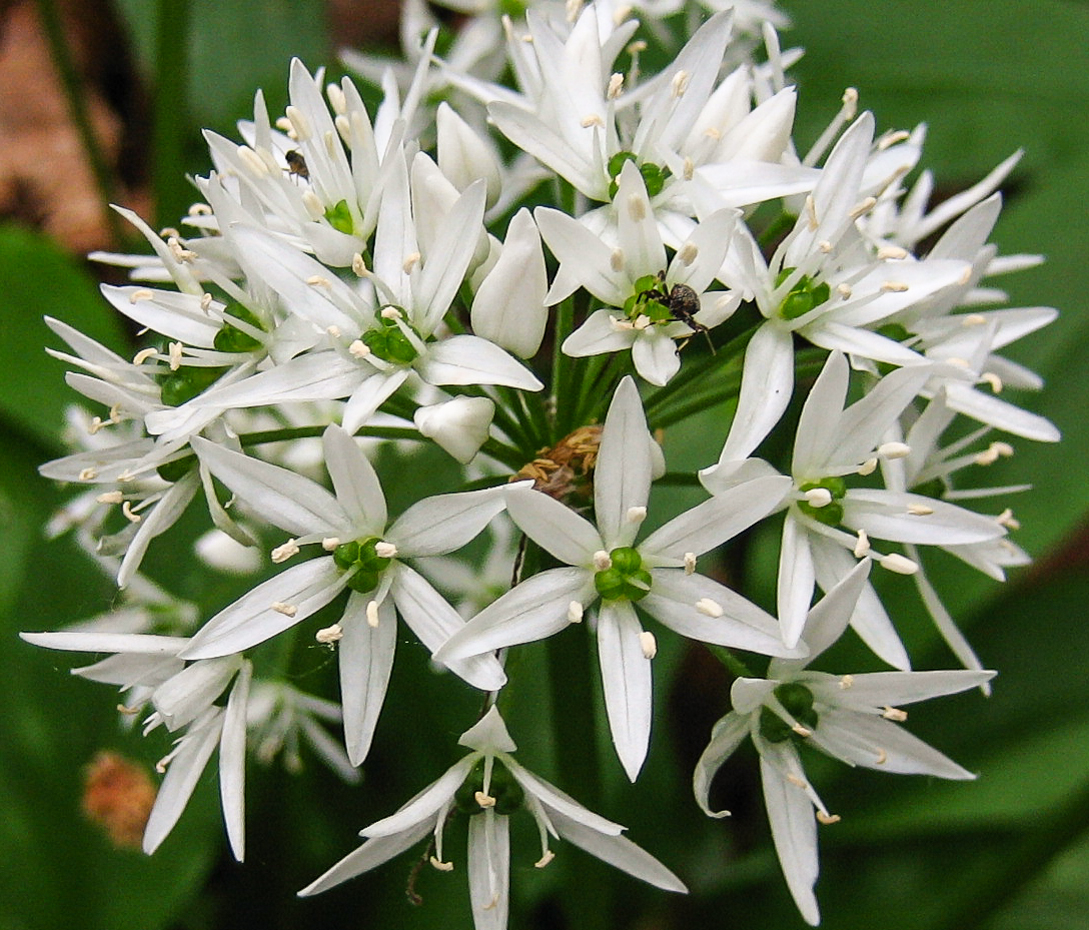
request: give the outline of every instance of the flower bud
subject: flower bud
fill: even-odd
[[[414,415],[414,421],[421,434],[432,439],[460,463],[468,463],[487,439],[495,407],[491,399],[479,397],[458,397],[451,400],[418,408]]]
[[[490,147],[446,102],[439,104],[437,115],[437,157],[440,170],[459,191],[464,191],[475,179],[484,179],[487,187],[486,208],[493,207],[501,193],[502,181],[499,166]]]

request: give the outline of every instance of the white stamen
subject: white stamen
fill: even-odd
[[[611,568],[612,565],[611,558],[608,552],[604,550],[599,550],[594,553],[592,563],[596,571],[605,571]]]
[[[269,609],[273,610],[288,617],[294,617],[297,612],[297,606],[286,603],[277,601],[269,605]]]
[[[870,543],[869,538],[865,530],[859,529],[857,532],[857,540],[853,550],[854,556],[859,559],[866,557],[870,552]]]
[[[1019,521],[1014,517],[1011,509],[1007,508],[1000,514],[996,517],[996,521],[1000,525],[1012,530],[1020,529],[1021,525]]]
[[[366,610],[367,625],[373,629],[378,627],[379,623],[379,605],[377,601],[372,600],[367,603]]]
[[[625,261],[624,251],[620,248],[615,248],[610,255],[610,267],[615,272],[619,272],[624,269]]]
[[[657,647],[656,640],[652,632],[648,631],[641,631],[639,635],[640,646],[646,659],[650,660],[654,658],[657,652]]]
[[[842,99],[843,106],[842,110],[845,120],[849,121],[853,119],[856,115],[859,96],[857,89],[853,87],[849,87],[845,89]]]
[[[884,706],[882,713],[882,718],[896,722],[902,722],[906,721],[908,716],[907,712],[901,709],[888,706]]]
[[[902,442],[891,441],[881,444],[877,450],[878,455],[886,459],[897,459],[904,458],[910,455],[911,450],[910,446]]]
[[[370,348],[360,340],[356,339],[348,346],[348,351],[351,356],[357,359],[361,359],[365,358],[371,354]]]
[[[133,359],[133,364],[136,366],[142,365],[143,363],[157,354],[157,350],[153,347],[149,347],[142,350],[135,355]]]
[[[610,77],[606,93],[607,99],[613,100],[620,96],[623,88],[624,78],[622,74],[618,73],[613,73]]]
[[[804,790],[808,787],[808,783],[798,776],[792,773],[787,773],[785,777],[788,782],[795,786]]]
[[[283,562],[289,559],[298,553],[300,549],[294,538],[289,538],[286,542],[275,548],[271,551],[271,559],[273,563],[278,564]]]
[[[363,256],[359,253],[355,253],[352,258],[351,267],[354,274],[359,277],[365,276],[369,273]]]
[[[327,97],[335,113],[340,114],[346,113],[347,109],[347,104],[345,95],[340,86],[334,83],[329,83],[326,88]]]
[[[991,388],[994,394],[999,394],[1003,389],[1003,383],[999,375],[993,372],[985,372],[980,375],[980,380],[988,384]]]
[[[199,304],[202,311],[207,313],[214,299],[211,293],[206,292],[201,295]]]
[[[833,498],[831,493],[827,488],[819,487],[808,489],[804,493],[804,497],[808,504],[815,508],[822,508],[830,504]]]
[[[877,458],[873,457],[868,459],[862,463],[857,470],[857,474],[861,476],[867,476],[873,473],[877,468],[879,463]]]
[[[882,284],[880,289],[885,292],[903,293],[909,290],[909,285],[903,282],[887,281]]]
[[[718,618],[724,615],[724,610],[720,604],[709,598],[702,598],[693,605],[701,613],[712,618]]]
[[[880,151],[884,151],[896,144],[910,139],[910,133],[904,130],[900,130],[890,132],[882,137],[878,142],[877,147]]]
[[[181,342],[169,342],[169,366],[171,371],[177,371],[181,366],[182,361],[183,345]]]
[[[540,859],[535,862],[534,866],[539,869],[546,867],[555,857],[554,853],[550,849],[546,849]]]
[[[315,633],[315,638],[318,643],[325,645],[330,645],[340,640],[343,635],[343,630],[339,623],[334,623],[333,625],[319,630]]]
[[[689,73],[683,69],[676,72],[671,82],[671,93],[674,98],[679,98],[683,96],[687,90],[689,85],[690,77]]]
[[[297,141],[294,128],[286,116],[281,116],[276,119],[274,125],[280,130],[289,136],[293,141]]]
[[[833,250],[833,244],[828,240],[820,240],[817,244],[820,252],[824,254],[830,254]]]
[[[207,203],[198,202],[190,205],[187,211],[187,215],[192,216],[208,216],[213,214],[212,208]]]
[[[807,224],[810,231],[814,231],[819,227],[819,223],[814,202],[812,195],[807,195],[804,206],[807,219]]]
[[[342,336],[342,332],[340,328],[334,324],[332,324],[325,329],[328,335],[335,339],[338,339]]]
[[[581,119],[580,124],[583,128],[600,127],[604,127],[604,123],[601,117],[596,114],[590,114]]]
[[[474,798],[480,807],[483,809],[493,808],[496,804],[496,798],[478,790],[479,791],[474,792]]]
[[[154,298],[154,292],[148,289],[140,289],[131,293],[129,299],[131,304],[135,304],[140,301],[146,300],[150,300]]]
[[[352,121],[345,115],[339,114],[334,117],[334,125],[343,143],[350,148],[352,139]]]
[[[306,279],[305,283],[311,286],[328,288],[332,285],[329,279],[320,275],[312,275]]]
[[[840,678],[839,687],[842,690],[850,689],[854,683],[854,675],[846,674]]]
[[[881,747],[878,751],[878,754],[875,761],[876,764],[881,765],[887,762],[888,756],[887,751]]]
[[[455,865],[451,862],[444,862],[432,855],[429,859],[430,864],[437,870],[445,872],[453,871]]]
[[[808,738],[812,736],[812,731],[800,724],[794,724],[791,728],[792,731],[803,738]]]
[[[851,286],[845,282],[838,285],[836,289],[838,294],[845,300],[850,299],[853,293]]]
[[[646,507],[629,507],[626,513],[626,520],[630,523],[641,523],[646,519],[647,513]]]
[[[568,604],[567,617],[568,623],[578,623],[582,622],[584,613],[583,605],[578,601],[573,600]]]
[[[411,274],[412,270],[420,261],[422,257],[421,253],[417,251],[406,256],[402,268],[405,275]]]
[[[324,219],[324,207],[320,199],[312,190],[308,189],[303,193],[301,198],[303,205],[310,217],[314,221],[318,221]]]
[[[976,313],[971,313],[963,316],[962,319],[962,326],[967,327],[973,327],[986,324],[987,319],[984,315]]]
[[[375,544],[376,555],[382,558],[386,558],[390,559],[395,558],[398,552],[396,545],[388,542],[380,541]]]
[[[124,500],[123,493],[119,490],[115,490],[100,494],[95,498],[98,503],[114,505],[121,504]]]
[[[905,575],[913,575],[918,571],[919,567],[917,563],[900,554],[892,553],[882,557],[878,560],[880,565],[884,568],[895,573]]]
[[[251,174],[258,178],[266,177],[269,173],[268,169],[263,160],[250,147],[241,144],[237,149],[237,153],[240,159]]]
[[[307,119],[304,113],[295,106],[290,105],[285,108],[285,115],[294,131],[296,136],[297,141],[304,142],[311,137],[311,130]]]
[[[392,320],[402,319],[402,312],[396,307],[391,305],[383,308],[380,315],[383,319]]]
[[[840,815],[826,813],[818,809],[816,812],[816,819],[823,825],[831,825],[840,822],[841,818]]]
[[[636,194],[628,197],[628,210],[630,218],[635,222],[642,222],[646,217],[646,206],[643,198]]]
[[[685,156],[683,163],[682,174],[684,180],[689,181],[693,179],[695,167],[693,160],[689,156]]]
[[[618,27],[624,23],[632,12],[632,7],[627,4],[619,4],[614,10],[612,19],[615,26]],[[632,43],[633,46],[638,43]]]
[[[871,196],[866,198],[853,208],[849,215],[852,219],[856,219],[863,215],[875,206],[877,202],[875,198]]]
[[[647,329],[652,324],[652,320],[645,314],[639,314],[633,322],[632,320],[632,325],[635,330],[640,332]]]
[[[877,251],[877,258],[881,260],[901,260],[907,258],[909,253],[901,247],[895,246],[884,246]]]
[[[686,575],[692,575],[695,571],[697,558],[695,553],[691,552],[686,552],[683,557],[684,563],[684,571]]]
[[[91,467],[85,467],[77,475],[78,480],[83,481],[91,481],[97,477],[97,470]]]
[[[934,509],[927,505],[920,503],[910,503],[907,508],[908,515],[923,516],[934,514]]]
[[[327,537],[322,540],[321,545],[323,550],[329,552],[333,551],[341,544],[341,540],[337,537]]]

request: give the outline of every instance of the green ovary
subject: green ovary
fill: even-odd
[[[455,800],[458,808],[461,812],[471,815],[479,814],[488,808],[481,805],[477,797],[478,792],[494,799],[495,803],[492,809],[498,814],[509,815],[520,809],[524,802],[524,791],[508,770],[498,759],[494,760],[488,790],[484,790],[484,772],[485,760],[480,758],[455,793]]]
[[[356,540],[338,545],[333,551],[334,562],[341,569],[345,571],[357,569],[348,582],[348,587],[360,593],[368,593],[377,587],[381,573],[389,566],[391,559],[377,555],[376,546],[381,541],[377,536],[361,540]]]
[[[827,477],[816,481],[807,482],[801,485],[799,491],[805,492],[819,488],[829,491],[832,498],[831,502],[821,507],[817,507],[805,500],[798,501],[797,505],[802,512],[821,523],[830,526],[839,526],[843,517],[843,507],[842,503],[847,491],[846,484],[841,477]]]
[[[819,717],[813,707],[814,699],[812,692],[804,685],[794,682],[787,682],[777,686],[773,693],[790,715],[800,724],[811,730],[817,728]],[[783,742],[797,734],[790,725],[769,708],[765,706],[761,709],[760,731],[762,736],[770,742],[776,743]]]
[[[408,365],[417,359],[418,352],[413,343],[400,327],[396,319],[380,316],[377,328],[370,330],[362,335],[361,340],[375,356],[390,363]]]
[[[808,275],[803,275],[796,283],[780,304],[779,315],[782,319],[791,320],[799,318],[829,300],[831,293],[829,285],[825,282],[815,283]],[[796,269],[786,267],[776,276],[776,287],[780,286]]]
[[[609,568],[596,572],[594,579],[595,587],[599,595],[605,600],[618,600],[639,601],[649,593],[652,579],[649,572],[642,567],[642,559],[637,550],[629,547],[622,547],[613,550],[609,553],[611,564]]]

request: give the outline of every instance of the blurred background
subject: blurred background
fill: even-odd
[[[161,226],[174,225],[196,195],[184,177],[209,170],[202,126],[236,138],[235,121],[251,116],[254,90],[263,87],[271,113],[283,111],[290,56],[337,77],[342,47],[396,50],[396,3],[371,0],[9,0],[0,3],[0,534],[0,679],[10,700],[0,717],[0,930],[211,930],[215,928],[449,928],[470,926],[463,872],[451,881],[430,872],[419,881],[420,908],[405,901],[411,856],[305,903],[293,893],[355,846],[357,829],[389,812],[441,771],[449,758],[416,735],[461,732],[457,708],[388,707],[361,786],[345,787],[304,754],[301,772],[249,766],[249,859],[240,867],[225,850],[213,769],[208,771],[178,829],[151,860],[87,816],[115,791],[135,793],[169,743],[121,728],[109,690],[67,674],[79,658],[35,649],[17,639],[17,631],[50,629],[105,611],[117,602],[114,587],[64,538],[47,543],[41,530],[66,493],[37,476],[37,465],[61,454],[65,405],[76,398],[42,347],[58,345],[41,320],[53,314],[128,355],[131,338],[99,295],[96,283],[112,273],[83,259],[88,250],[143,250],[106,203],[122,203]],[[1017,442],[1017,455],[989,472],[994,485],[1031,481],[1035,488],[1013,502],[1022,528],[1014,538],[1038,560],[1000,586],[980,576],[949,572],[943,593],[986,665],[1001,670],[990,699],[965,694],[912,711],[911,729],[981,776],[974,785],[891,778],[815,765],[812,778],[843,822],[821,832],[823,927],[1038,930],[1089,926],[1089,524],[1089,313],[1085,271],[1089,246],[1089,4],[1072,0],[788,0],[780,5],[794,22],[782,43],[807,49],[793,73],[801,88],[796,139],[808,146],[835,112],[845,86],[855,86],[883,130],[929,124],[923,164],[936,174],[938,199],[969,186],[1019,147],[1026,154],[1004,187],[1006,206],[994,236],[1003,253],[1044,253],[1047,264],[1000,280],[1014,306],[1058,306],[1061,320],[1017,345],[1016,358],[1044,375],[1048,388],[1025,404],[1051,418],[1065,434],[1061,447]],[[572,850],[553,877],[532,870],[533,852],[514,857],[515,928],[801,928],[773,857],[753,760],[742,758],[720,780],[730,821],[708,822],[692,804],[687,780],[712,724],[727,708],[728,680],[705,652],[677,646],[664,658],[657,694],[668,723],[657,728],[645,777],[631,787],[613,772],[601,787],[600,809],[685,878],[694,893],[679,900],[626,881]],[[226,604],[231,584],[153,547],[147,572],[176,594]],[[952,663],[910,597],[903,596],[895,614],[921,669]],[[693,430],[667,439],[697,466],[714,458]],[[299,685],[319,691],[334,680],[327,659],[315,655]],[[396,672],[393,688],[408,694],[426,662]],[[104,750],[131,761],[133,769],[92,762]],[[559,893],[563,877],[576,879],[575,893]]]

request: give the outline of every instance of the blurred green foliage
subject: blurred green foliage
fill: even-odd
[[[40,528],[63,495],[35,474],[37,465],[58,454],[64,406],[74,398],[43,346],[59,347],[40,319],[53,314],[121,350],[125,337],[85,270],[47,241],[21,229],[0,229],[0,292],[5,296],[0,351],[0,525],[6,545],[0,565],[0,678],[15,701],[0,717],[0,930],[85,930],[340,927],[469,927],[463,867],[451,877],[425,870],[417,888],[426,905],[412,910],[403,897],[412,859],[405,857],[318,898],[299,902],[293,893],[354,846],[356,829],[394,809],[454,759],[454,739],[472,713],[476,696],[452,687],[439,705],[393,697],[386,708],[361,788],[343,786],[311,760],[300,776],[249,766],[249,862],[239,867],[225,855],[213,776],[207,773],[179,827],[154,858],[114,849],[79,813],[80,771],[99,748],[114,748],[150,765],[169,748],[161,732],[146,740],[119,727],[110,695],[102,687],[68,676],[73,657],[34,649],[15,638],[19,630],[51,629],[110,608],[116,593],[69,541],[43,541]],[[1004,589],[960,569],[942,589],[984,660],[1000,670],[992,699],[965,694],[912,711],[911,729],[982,775],[976,785],[887,778],[814,763],[814,780],[843,823],[821,831],[824,927],[927,930],[958,926],[1018,930],[1085,926],[1089,921],[1089,822],[1083,797],[1089,778],[1089,705],[1083,695],[1089,585],[1083,555],[1044,574],[1019,573]],[[884,129],[930,125],[924,162],[949,192],[973,183],[1013,150],[1024,148],[995,237],[1005,253],[1044,252],[1048,264],[1004,279],[1014,305],[1054,305],[1064,312],[1058,323],[1026,341],[1018,357],[1044,375],[1048,387],[1033,406],[1064,430],[1061,448],[1020,442],[1015,460],[994,467],[995,484],[1031,480],[1036,488],[1017,500],[1021,545],[1045,560],[1085,521],[1089,492],[1082,451],[1089,452],[1087,313],[1080,280],[1089,239],[1082,214],[1089,199],[1088,7],[1058,0],[895,1],[791,0],[783,3],[796,25],[782,40],[808,50],[795,70],[801,89],[797,137],[803,146],[836,111],[844,86],[856,86]],[[726,679],[705,655],[663,636],[657,670],[657,701],[669,725],[656,728],[647,769],[637,785],[627,785],[600,732],[584,735],[604,774],[595,803],[691,884],[687,899],[668,897],[609,872],[577,851],[563,849],[553,871],[531,869],[533,836],[516,832],[512,884],[520,926],[561,927],[556,888],[565,878],[587,926],[801,927],[775,862],[750,758],[728,768],[733,819],[714,823],[697,814],[688,786],[692,762],[726,703]],[[188,172],[204,172],[201,125],[231,133],[233,121],[250,115],[254,88],[263,85],[273,111],[284,102],[288,58],[335,65],[318,0],[201,0],[188,5],[184,80],[174,89],[185,150],[174,155]],[[522,760],[549,775],[552,749],[549,705],[543,694],[518,702],[510,717]],[[117,0],[142,68],[156,80],[159,3]],[[926,668],[950,663],[906,589],[894,595],[896,617]],[[673,468],[701,465],[717,456],[696,421],[668,431],[665,446]],[[390,695],[421,694],[433,673],[420,646],[403,641]],[[332,693],[334,673],[327,654],[316,648],[291,671],[304,689]],[[201,587],[193,571],[153,548],[149,567],[161,584],[190,595]],[[660,489],[655,501],[670,511],[693,499],[693,489]],[[543,649],[529,649],[520,672],[528,678],[548,669]],[[436,463],[421,456],[396,486],[407,490]],[[234,595],[229,580],[217,579],[211,588],[219,604]],[[747,557],[757,565],[774,542],[757,540]],[[833,655],[847,667],[861,655],[848,644]],[[174,202],[191,196],[179,171]]]

